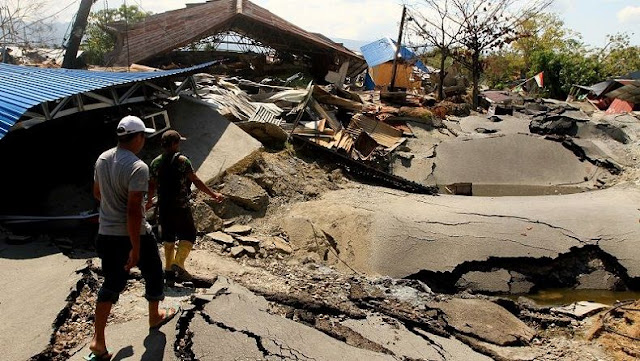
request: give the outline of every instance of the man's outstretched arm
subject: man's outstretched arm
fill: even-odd
[[[209,195],[212,199],[218,203],[221,203],[225,197],[221,193],[215,192],[206,185],[193,171],[187,174],[189,179],[195,185],[197,189]]]

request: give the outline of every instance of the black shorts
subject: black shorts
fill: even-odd
[[[128,236],[111,236],[99,234],[96,239],[96,251],[102,262],[102,268],[104,277],[104,281],[101,288],[98,293],[98,302],[109,302],[116,303],[121,292],[125,289],[129,274],[124,268],[127,263],[132,245]],[[157,243],[153,235],[142,235],[140,242],[140,258],[137,266],[140,270],[145,281],[145,298],[150,301],[160,301],[164,299],[163,286],[164,282],[162,264],[157,247]]]
[[[177,240],[184,240],[186,241],[195,242],[197,233],[194,222],[191,210],[189,207],[185,208],[175,207],[159,207],[159,215],[160,237],[163,242],[173,242]]]

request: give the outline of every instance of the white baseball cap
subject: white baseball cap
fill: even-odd
[[[157,132],[152,128],[147,128],[142,120],[138,117],[129,115],[122,118],[117,127],[116,132],[118,136],[122,136],[135,133],[143,132],[147,134],[151,134]]]

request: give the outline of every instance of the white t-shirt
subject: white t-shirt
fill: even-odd
[[[99,235],[128,236],[127,223],[127,213],[128,193],[132,191],[148,192],[149,170],[148,166],[131,151],[116,147],[102,153],[96,161],[94,172],[94,181],[98,182],[101,195],[99,218]],[[143,217],[140,233],[142,235],[149,233],[151,227]],[[144,205],[141,203],[142,210],[144,216]]]

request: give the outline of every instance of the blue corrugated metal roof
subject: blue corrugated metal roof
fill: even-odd
[[[9,131],[10,127],[14,125],[27,110],[44,102],[53,101],[77,94],[120,85],[164,77],[193,71],[205,68],[217,62],[209,62],[189,68],[152,72],[112,72],[63,69],[37,68],[0,63],[0,139]]]
[[[396,42],[387,37],[376,41],[361,47],[361,51],[367,63],[370,67],[374,67],[394,59],[396,50]],[[402,59],[409,60],[416,57],[415,53],[402,45],[400,52],[400,56]]]

